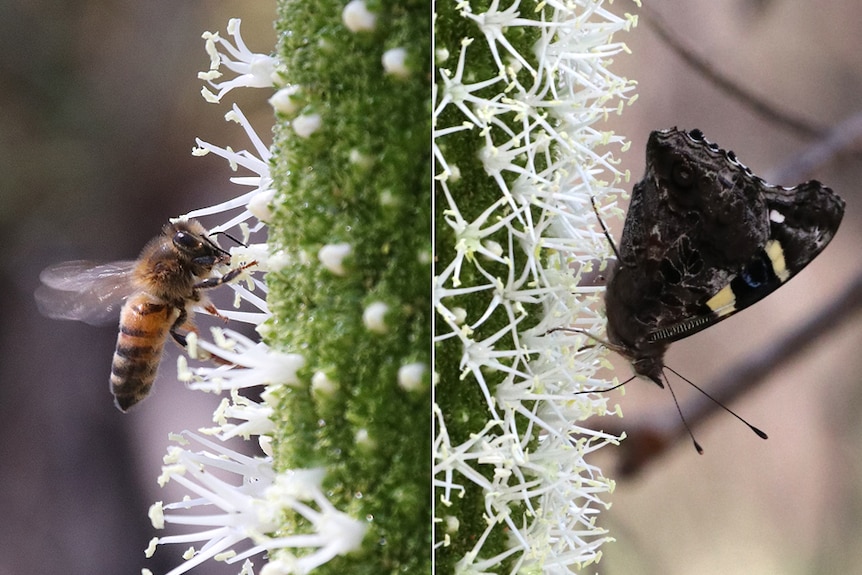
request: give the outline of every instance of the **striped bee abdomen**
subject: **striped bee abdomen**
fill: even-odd
[[[147,395],[152,387],[168,332],[174,320],[176,308],[167,304],[153,302],[151,298],[141,292],[129,298],[122,309],[118,337],[112,364],[110,380],[111,388],[117,407],[124,412]]]

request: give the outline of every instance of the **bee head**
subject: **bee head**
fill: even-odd
[[[170,238],[173,246],[182,257],[195,265],[210,268],[216,264],[227,261],[230,257],[229,253],[221,248],[208,238],[206,230],[196,219],[187,221],[181,221],[171,224],[166,228],[165,232]]]

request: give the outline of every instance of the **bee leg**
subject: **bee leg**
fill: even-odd
[[[222,320],[226,323],[229,321],[229,318],[219,313],[216,307],[212,304],[207,304],[203,309],[208,313]]]
[[[195,291],[203,289],[209,289],[229,282],[236,278],[241,272],[253,266],[257,265],[258,261],[253,261],[236,268],[232,269],[220,277],[208,278],[194,285]],[[221,319],[227,323],[228,318],[219,313],[216,307],[210,303],[204,306],[205,311],[212,315]]]
[[[170,328],[169,332],[173,339],[183,348],[187,348],[187,334],[180,333],[179,330],[188,320],[188,314],[185,308],[181,308],[179,313],[176,319]],[[197,331],[192,326],[188,331]]]
[[[170,329],[170,334],[177,343],[185,349],[188,349],[187,340],[188,332],[192,332],[197,333],[198,331],[192,323],[188,321],[188,331],[185,335],[178,331],[188,320],[188,314],[185,309],[181,309],[177,318]],[[198,348],[196,354],[193,358],[202,360],[211,359],[216,363],[222,365],[231,365],[234,363],[221,357],[216,354],[208,352],[202,349]],[[211,303],[203,308],[208,312],[228,322],[228,319],[217,312],[216,308]]]
[[[236,278],[241,272],[253,266],[257,265],[258,261],[252,261],[241,266],[230,270],[222,276],[218,277],[208,278],[194,285],[194,289],[209,289],[229,282]]]

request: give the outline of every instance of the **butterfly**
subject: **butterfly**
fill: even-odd
[[[670,344],[712,326],[766,297],[796,275],[822,251],[833,238],[842,220],[845,202],[829,188],[814,180],[788,188],[768,184],[737,159],[734,153],[706,140],[701,130],[684,131],[675,128],[651,132],[646,149],[646,170],[643,179],[634,186],[619,247],[612,246],[618,261],[608,281],[605,298],[609,346],[630,361],[635,372],[663,387],[664,356]]]

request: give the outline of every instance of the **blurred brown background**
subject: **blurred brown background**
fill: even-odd
[[[107,379],[117,330],[41,318],[32,298],[41,268],[68,259],[116,260],[133,258],[169,218],[235,195],[227,163],[213,156],[193,158],[194,137],[238,150],[249,145],[240,127],[222,120],[230,106],[204,103],[196,74],[210,65],[200,33],[225,30],[229,17],[243,18],[242,33],[251,50],[271,52],[275,44],[274,3],[230,1],[191,2],[118,0],[57,2],[0,1],[0,242],[4,255],[0,262],[0,458],[0,574],[138,574],[143,566],[161,574],[178,564],[183,546],[160,547],[153,559],[146,560],[143,552],[154,532],[147,518],[147,509],[155,499],[174,500],[182,495],[156,486],[169,432],[208,426],[217,398],[189,391],[174,380],[176,353],[166,357],[152,397],[125,416],[113,407]],[[265,89],[233,94],[267,143],[272,119]],[[239,566],[209,565],[199,572],[238,573]]]
[[[862,556],[862,379],[860,372],[861,316],[851,318],[730,406],[770,435],[764,442],[728,414],[718,413],[694,431],[706,454],[698,456],[687,437],[637,477],[618,481],[612,508],[600,519],[618,541],[604,547],[605,557],[597,567],[584,570],[605,574],[806,574],[858,572]],[[686,1],[656,0],[645,2],[690,49],[737,83],[784,110],[824,128],[833,128],[862,110],[862,56],[859,34],[862,24],[862,4],[854,0],[831,0],[815,3],[769,0]],[[791,186],[800,182],[775,180],[774,173],[816,141],[763,118],[693,70],[668,48],[644,20],[632,34],[621,36],[634,55],[617,57],[618,72],[639,82],[637,103],[611,123],[634,143],[622,161],[636,182],[643,176],[645,142],[650,130],[675,126],[702,129],[708,139],[736,152],[741,161],[772,183]],[[847,201],[846,215],[834,242],[798,277],[759,304],[718,325],[672,346],[665,362],[704,387],[738,361],[755,353],[827,305],[862,268],[859,245],[862,192],[862,137],[853,147],[803,178],[823,180]],[[669,392],[643,381],[633,381],[624,396],[614,395],[626,414],[623,423],[678,420]],[[683,407],[697,392],[671,375],[671,381]],[[636,11],[631,2],[614,2],[614,11]],[[615,360],[621,380],[631,371],[624,362]],[[619,237],[622,222],[614,222],[614,233]]]
[[[0,497],[0,574],[136,573],[145,566],[160,574],[175,566],[182,548],[160,548],[150,561],[142,553],[154,533],[145,514],[153,500],[179,497],[155,485],[169,431],[206,426],[217,399],[188,391],[174,381],[159,381],[152,397],[125,416],[112,407],[107,379],[116,330],[40,318],[32,298],[41,268],[65,259],[131,259],[169,218],[231,195],[228,166],[215,157],[193,158],[190,153],[196,136],[218,145],[246,146],[242,131],[222,119],[229,106],[204,103],[196,73],[209,65],[200,35],[205,30],[224,32],[228,17],[243,17],[243,37],[253,50],[270,51],[275,42],[272,3],[129,1],[37,3],[21,0],[0,2],[0,240],[6,254],[0,262],[4,298],[0,298]],[[686,440],[634,479],[620,479],[602,520],[618,541],[604,547],[605,559],[589,571],[606,574],[815,573],[855,572],[862,538],[862,391],[858,351],[862,334],[855,317],[731,406],[771,436],[763,442],[730,416],[719,414],[694,431],[707,452],[699,457]],[[815,124],[830,128],[862,110],[861,4],[854,0],[802,3],[785,0],[653,0],[648,3],[693,50],[744,87]],[[703,129],[708,139],[737,152],[742,161],[765,178],[813,143],[780,125],[767,122],[681,62],[645,22],[631,34],[619,36],[635,53],[617,58],[617,71],[639,81],[639,101],[612,125],[634,142],[622,161],[637,180],[643,173],[643,148],[650,130],[672,126]],[[847,200],[846,218],[833,244],[795,280],[754,307],[672,348],[666,362],[702,385],[826,305],[862,267],[858,246],[862,145],[805,176],[823,180]],[[668,392],[637,380],[619,397],[628,422],[676,417]],[[272,124],[263,90],[237,95],[243,110],[258,127]],[[684,406],[694,392],[680,381],[672,380]],[[239,568],[208,565],[200,573],[236,573]],[[165,359],[161,373],[169,378],[174,372],[175,354]],[[618,0],[613,9],[635,11],[635,6]],[[620,376],[630,369],[618,361]]]

